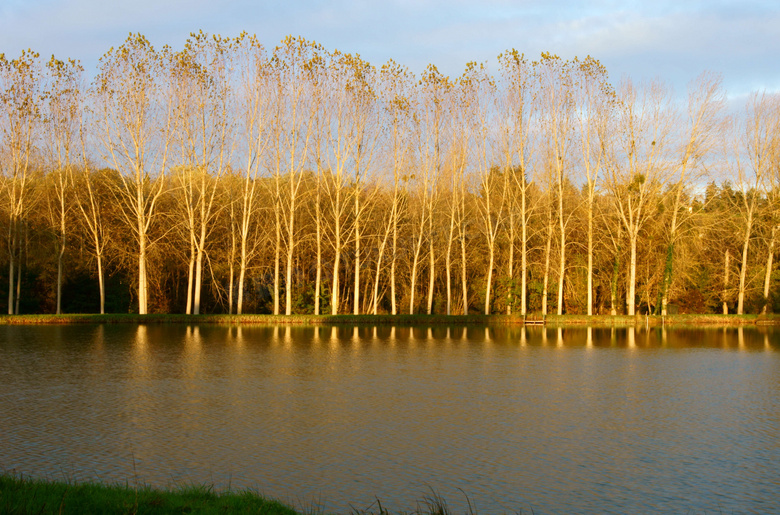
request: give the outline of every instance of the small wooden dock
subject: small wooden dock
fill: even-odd
[[[526,315],[524,318],[524,325],[531,325],[542,326],[546,325],[546,316],[530,316]]]

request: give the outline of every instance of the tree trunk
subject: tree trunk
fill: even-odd
[[[667,252],[663,276],[661,286],[659,293],[660,307],[656,307],[656,314],[660,313],[663,317],[668,314],[668,303],[669,291],[671,284],[674,249],[674,243],[675,235],[670,232],[670,242],[667,248]]]
[[[545,251],[545,259],[543,283],[542,302],[542,314],[547,315],[547,306],[548,294],[549,276],[551,249],[553,228],[550,222],[548,223],[548,227]]]
[[[563,299],[564,289],[566,246],[566,237],[563,207],[563,186],[562,182],[563,178],[562,170],[560,173],[558,202],[560,239],[560,251],[559,274],[558,292],[557,301],[557,314],[562,316],[563,310]]]
[[[240,315],[243,314],[243,298],[245,277],[247,266],[247,236],[246,231],[243,231],[241,245],[241,257],[239,269],[238,294],[236,314]]]
[[[629,281],[629,288],[627,292],[626,299],[628,315],[635,316],[636,277],[637,242],[637,235],[633,233],[629,234],[630,240],[630,258]]]
[[[461,234],[461,279],[462,293],[463,315],[468,315],[468,311],[469,307],[468,302],[467,271],[466,251],[465,238],[465,234]]]
[[[275,247],[274,270],[274,315],[279,315],[280,307],[280,271],[281,249],[281,223],[279,210],[282,208],[277,204],[280,202],[278,195],[277,196],[275,210]]]
[[[63,269],[63,258],[65,247],[64,242],[60,245],[60,249],[58,255],[58,264],[57,287],[57,300],[56,313],[57,315],[61,314],[62,285]]]
[[[19,258],[17,264],[17,278],[15,286],[16,287],[15,306],[14,312],[16,315],[20,314],[20,303],[22,272],[22,254],[21,256],[22,248],[20,244],[19,251]]]
[[[191,236],[190,243],[190,254],[188,266],[187,294],[187,302],[185,312],[185,314],[190,315],[192,312],[193,282],[194,278],[195,254],[194,242]]]
[[[742,260],[740,270],[740,277],[738,293],[738,297],[737,314],[741,315],[744,314],[744,302],[745,290],[746,274],[748,253],[749,247],[750,235],[752,231],[752,216],[749,214],[746,226],[743,248],[742,255]]]
[[[207,230],[207,218],[205,210],[205,206],[203,202],[201,202],[201,225],[198,245],[196,249],[197,255],[196,261],[195,280],[194,305],[193,311],[195,315],[200,314],[201,310],[202,275],[203,269],[203,261],[205,249]],[[205,191],[205,182],[202,186],[202,191]]]
[[[487,273],[486,288],[486,295],[484,309],[484,314],[489,316],[490,312],[490,306],[491,290],[493,270],[494,260],[494,247],[495,243],[493,241],[489,246],[488,250],[489,254],[489,261]]]
[[[773,267],[773,259],[777,227],[772,227],[771,232],[771,236],[768,250],[766,270],[764,284],[764,290],[763,294],[764,298],[764,304],[762,310],[762,314],[766,314],[769,301],[770,288],[772,267]]]
[[[616,249],[613,267],[612,279],[610,285],[610,293],[611,309],[610,314],[613,316],[617,315],[617,311],[618,283],[620,271],[620,258],[621,248],[619,244],[620,232],[618,235],[618,245]]]
[[[522,182],[523,186],[521,201],[521,214],[522,218],[521,229],[522,234],[521,249],[521,313],[524,317],[527,313],[527,273],[528,269],[527,264],[527,240],[528,242],[527,229],[526,202],[525,177]]]
[[[730,252],[727,248],[725,252],[724,269],[724,279],[723,302],[722,306],[723,310],[723,314],[728,314],[728,304],[727,300],[729,279],[730,263]]]
[[[360,315],[360,308],[359,304],[360,294],[359,290],[360,284],[360,236],[359,213],[359,192],[356,191],[355,196],[355,244],[354,291],[354,298],[353,315]]]
[[[15,253],[15,235],[10,236],[11,242],[9,252],[9,278],[8,301],[8,315],[14,315],[14,279],[15,265],[14,261]],[[13,219],[10,224],[13,228]],[[13,231],[13,229],[9,229],[9,231]]]
[[[372,312],[375,316],[378,312],[378,293],[383,257],[390,232],[390,225],[387,225],[383,238],[378,251],[376,272],[373,290],[372,303]]]
[[[195,274],[195,286],[194,299],[193,314],[200,315],[201,305],[202,271],[203,265],[203,255],[204,253],[201,246],[197,251]]]
[[[317,190],[315,210],[316,210],[316,242],[317,254],[315,287],[314,310],[314,315],[320,315],[320,299],[322,283],[322,245],[321,241],[322,237],[321,202],[319,171],[316,186]]]
[[[397,205],[394,204],[393,209],[393,233],[392,246],[391,269],[390,278],[391,300],[391,311],[392,315],[397,315],[396,294],[396,274],[397,248],[398,230],[397,225]]]
[[[565,231],[562,223],[561,228],[560,242],[561,248],[560,252],[559,273],[558,293],[557,300],[557,314],[562,316],[563,312],[564,290],[565,268],[565,248],[566,244],[565,235]]]
[[[142,234],[140,238],[139,265],[139,284],[138,288],[139,304],[139,314],[143,315],[147,314],[147,310],[148,306],[147,301],[146,266],[146,244],[145,235]]]
[[[453,208],[450,213],[450,222],[445,260],[446,286],[447,294],[446,313],[448,316],[452,314],[451,310],[452,306],[452,293],[451,288],[452,279],[451,275],[452,271],[451,269],[452,261],[452,244],[454,235],[455,219],[455,209]]]
[[[234,265],[231,259],[229,266],[229,274],[228,297],[228,301],[229,313],[227,314],[233,315],[233,301],[234,279]]]
[[[100,314],[105,314],[105,292],[104,277],[102,265],[102,255],[98,254],[96,257],[97,261],[98,277],[99,284],[100,302]]]
[[[432,314],[435,279],[435,260],[433,236],[434,236],[432,226],[429,229],[429,285],[427,307],[427,313],[428,315]],[[432,212],[429,216],[429,220],[432,220]]]
[[[508,287],[506,312],[508,316],[512,314],[513,292],[513,276],[514,254],[515,226],[514,213],[510,205],[510,218],[509,216],[510,224],[509,245],[508,268],[507,272],[508,274]]]
[[[339,304],[339,272],[341,253],[341,244],[340,221],[337,213],[335,224],[335,251],[333,272],[332,287],[331,314],[336,315],[338,314]]]
[[[416,278],[418,263],[420,249],[420,245],[418,244],[415,249],[411,272],[410,287],[410,297],[409,314],[414,314],[415,289],[416,287]]]
[[[588,215],[588,259],[587,282],[587,312],[588,316],[593,316],[593,233],[593,188],[592,184],[589,184]]]
[[[294,225],[295,203],[291,198],[290,209],[290,213],[288,227],[288,241],[287,258],[286,281],[285,287],[286,291],[285,300],[286,300],[285,311],[285,315],[291,315],[292,301],[292,273],[294,249]]]

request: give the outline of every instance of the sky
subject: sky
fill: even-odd
[[[780,0],[655,0],[651,1],[579,0],[393,0],[375,1],[343,0],[289,0],[285,1],[239,0],[0,0],[0,52],[13,58],[29,47],[44,56],[80,59],[89,73],[94,75],[100,55],[123,42],[131,31],[143,33],[154,45],[181,48],[190,33],[199,31],[233,37],[244,31],[255,34],[269,50],[289,34],[320,42],[326,49],[357,53],[377,67],[391,58],[419,74],[430,62],[451,77],[459,76],[468,61],[485,62],[495,70],[497,54],[513,48],[533,59],[545,51],[567,58],[593,56],[605,65],[614,84],[627,76],[634,80],[659,79],[671,85],[677,95],[684,96],[688,83],[703,71],[720,73],[731,101],[757,91],[780,92]]]

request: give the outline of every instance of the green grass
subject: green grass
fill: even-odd
[[[185,324],[264,325],[385,325],[406,326],[465,325],[490,326],[523,325],[524,317],[517,315],[372,315],[238,315],[126,314],[66,314],[62,315],[0,315],[0,325],[71,324],[87,323],[92,324]],[[581,325],[597,327],[659,326],[664,325],[780,325],[780,315],[733,315],[711,314],[686,314],[682,315],[655,316],[597,315],[547,315],[545,319],[547,326],[558,327]],[[528,315],[528,319],[541,319],[541,314]]]
[[[44,480],[8,474],[0,474],[0,513],[8,515],[87,514],[98,515],[103,514],[152,515],[175,514],[244,514],[281,515],[323,514],[317,507],[299,511],[275,501],[267,499],[252,491],[228,492],[216,492],[212,486],[204,485],[187,486],[168,490],[155,489],[147,486],[136,487],[122,484],[108,485],[97,483],[76,483]],[[430,494],[417,501],[415,510],[408,512],[398,512],[416,515],[448,515],[452,513],[445,499],[432,489]],[[364,508],[353,507],[349,512],[354,515],[391,515],[390,511],[378,500]],[[474,515],[477,511],[466,494],[468,509],[465,515]]]
[[[97,483],[72,483],[41,480],[18,476],[0,475],[0,513],[7,514],[134,514],[180,514],[184,513],[205,514],[246,513],[272,515],[295,515],[300,513],[276,501],[266,499],[251,491],[217,493],[211,486],[191,486],[165,491],[144,486],[136,488],[128,485],[105,485]]]

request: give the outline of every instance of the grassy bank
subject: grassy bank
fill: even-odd
[[[0,473],[0,513],[17,515],[28,514],[44,515],[119,514],[137,515],[224,514],[301,515],[326,513],[315,507],[298,511],[277,501],[270,500],[252,491],[228,492],[216,492],[212,486],[191,486],[165,490],[151,488],[147,486],[107,485],[96,483],[76,483],[43,480]],[[416,502],[416,508],[407,513],[411,515],[448,515],[452,513],[445,499],[432,490],[429,495]],[[349,512],[354,515],[391,515],[378,499],[369,506],[364,508],[353,507]],[[466,515],[476,514],[467,496],[468,507]]]
[[[407,326],[464,325],[491,326],[522,325],[525,321],[524,317],[515,315],[351,315],[208,315],[154,314],[144,315],[130,314],[66,314],[62,315],[0,315],[0,325],[71,324],[116,324],[120,323],[137,324],[211,324],[234,325],[384,325]],[[579,315],[547,315],[544,319],[547,326],[556,327],[587,325],[596,327],[662,326],[729,325],[780,325],[780,315],[752,315],[684,314],[686,315],[653,316],[597,315],[593,316]],[[542,320],[541,314],[528,315],[528,320]]]
[[[194,486],[165,491],[146,487],[134,487],[127,485],[105,485],[94,483],[75,484],[2,475],[0,479],[0,513],[7,514],[172,514],[192,513],[203,514],[246,513],[273,515],[295,515],[299,512],[278,502],[266,499],[252,492],[217,493],[209,486]]]

